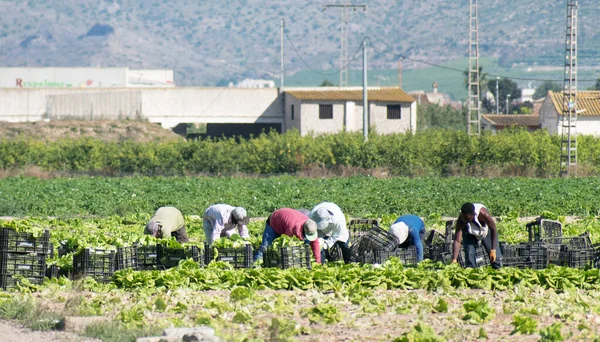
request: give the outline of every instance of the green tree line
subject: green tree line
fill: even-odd
[[[432,129],[416,133],[382,135],[373,133],[365,144],[361,133],[342,133],[318,136],[301,136],[296,130],[281,134],[271,132],[249,139],[215,139],[157,142],[107,142],[95,139],[62,140],[48,142],[25,139],[0,140],[0,169],[7,170],[35,166],[47,171],[62,171],[116,175],[129,174],[158,175],[172,175],[202,173],[228,173],[239,172],[263,174],[293,173],[314,168],[334,169],[340,167],[349,167],[369,169],[384,168],[392,175],[413,176],[481,175],[490,170],[505,175],[552,176],[559,173],[559,137],[549,135],[544,130],[531,133],[519,130],[471,137],[460,131]],[[597,173],[600,169],[600,138],[589,136],[579,136],[579,163],[586,165],[589,173]]]

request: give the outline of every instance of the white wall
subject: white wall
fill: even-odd
[[[301,102],[289,94],[285,94],[285,104],[286,106],[284,120],[284,131],[286,131],[294,128],[300,132],[301,132],[302,114],[302,109]],[[294,107],[294,121],[291,117],[291,112],[292,104]]]
[[[304,101],[302,104],[301,134],[304,135],[311,133],[320,134],[341,132],[345,127],[347,131],[355,132],[363,130],[363,109],[362,102],[347,101]],[[369,102],[369,123],[371,127],[375,127],[376,131],[383,134],[398,133],[403,133],[409,131],[416,132],[416,102],[410,103],[402,103],[401,106],[402,119],[387,119],[387,103],[375,102]],[[333,104],[333,119],[319,119],[319,104]]]
[[[120,91],[99,91],[76,94],[61,94],[48,96],[47,116],[52,120],[65,119],[110,120],[135,119],[142,117],[141,108],[141,91],[122,90]]]
[[[137,87],[156,86],[160,87],[171,86],[175,86],[174,80],[173,69],[133,69],[128,71],[127,78],[127,86],[132,87]]]
[[[559,133],[558,126],[558,114],[553,103],[550,98],[550,96],[546,96],[544,101],[540,110],[539,118],[542,129],[546,129],[550,134],[555,134]]]
[[[144,88],[141,92],[141,105],[143,116],[151,122],[159,122],[165,127],[173,127],[180,123],[283,123],[282,107],[277,88],[254,89],[250,88],[229,88],[221,87],[217,88],[182,87],[178,88]]]
[[[127,68],[0,68],[0,88],[20,88],[17,84],[17,79],[21,79],[21,88],[64,88],[97,87],[122,87],[127,85]]]

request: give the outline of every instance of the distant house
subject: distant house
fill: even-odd
[[[524,128],[531,132],[540,128],[539,117],[540,116],[528,114],[525,115],[521,114],[503,114],[495,115],[490,114],[486,115],[482,115],[481,125],[482,131],[487,131],[496,132],[508,128]]]
[[[449,98],[444,94],[438,92],[438,83],[434,82],[432,86],[434,92],[428,93],[424,92],[426,91],[421,90],[409,92],[409,95],[413,96],[416,100],[418,105],[432,104],[436,104],[442,106],[449,102]]]
[[[285,105],[284,122],[285,130],[296,128],[303,135],[311,133],[321,134],[345,131],[361,131],[363,126],[363,107],[362,103],[363,95],[361,88],[352,88],[322,87],[322,88],[300,89],[286,89],[285,94]],[[386,134],[404,132],[416,132],[417,106],[415,99],[398,87],[392,88],[368,88],[368,98],[370,118],[370,127],[375,128],[378,133]]]
[[[577,126],[577,134],[588,135],[600,135],[600,91],[578,91],[576,109],[578,111]],[[552,134],[561,134],[559,119],[565,106],[562,92],[557,92],[549,91],[544,101],[540,110],[540,119],[541,127],[548,130]]]

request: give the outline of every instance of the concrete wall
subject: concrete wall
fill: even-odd
[[[558,114],[556,110],[554,105],[549,96],[546,96],[539,113],[539,118],[542,129],[546,129],[550,134],[559,134],[558,125]]]
[[[362,131],[363,127],[363,107],[361,102],[347,101],[304,101],[301,107],[301,130],[302,136],[311,133],[320,134],[341,132],[344,129],[351,132]],[[401,119],[387,119],[387,103],[375,102],[369,102],[369,122],[370,126],[375,128],[377,132],[384,134],[397,133],[401,133],[409,131],[416,132],[416,102],[400,104],[402,117]],[[329,104],[333,105],[333,119],[319,119],[319,104]],[[290,115],[288,105],[286,117]],[[287,97],[290,98],[299,101],[290,96]]]
[[[89,119],[113,119],[139,117],[147,119],[151,122],[161,123],[165,128],[171,128],[180,123],[268,123],[283,124],[282,105],[276,88],[260,89],[210,88],[183,87],[179,88],[114,88],[108,89],[88,88],[0,89],[0,121],[20,122],[25,121],[37,121],[50,117],[54,119],[68,118]]]
[[[288,94],[285,94],[285,104],[286,106],[284,118],[284,131],[289,130],[294,128],[300,132],[301,132],[302,114],[302,106],[300,101],[293,97]],[[294,105],[294,120],[292,120],[291,109]]]
[[[302,119],[301,120],[301,134],[306,135],[310,133],[321,134],[342,132],[343,131],[345,111],[345,102],[339,101],[321,101],[317,102],[313,101],[306,101],[302,103],[301,110]],[[329,104],[333,105],[333,119],[319,119],[319,104],[327,105]]]
[[[401,104],[401,119],[387,119],[387,103],[369,103],[370,111],[370,123],[371,127],[375,127],[376,131],[383,134],[397,133],[411,131],[411,108],[410,104],[406,103]],[[361,110],[362,112],[362,105]]]
[[[48,96],[47,117],[52,120],[68,119],[107,120],[138,119],[142,117],[141,106],[141,91],[122,90],[120,91],[104,91],[88,92],[77,94],[61,94]]]
[[[149,88],[141,90],[141,105],[143,116],[151,122],[159,122],[165,127],[173,127],[179,123],[274,123],[283,124],[283,116],[281,112],[282,107],[277,88],[254,89],[236,88],[214,88],[182,87],[180,88]]]

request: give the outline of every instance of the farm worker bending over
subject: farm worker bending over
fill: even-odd
[[[169,238],[172,236],[176,238],[177,242],[189,242],[182,213],[176,207],[160,207],[155,213],[146,226],[144,233],[159,238]]]
[[[292,237],[296,237],[301,240],[309,242],[317,263],[321,263],[321,256],[317,230],[317,224],[306,216],[297,210],[289,208],[281,208],[272,213],[267,220],[262,240],[261,246],[254,259],[255,261],[261,258],[264,250],[273,243],[273,241],[281,235],[286,235]]]
[[[248,230],[246,226],[248,224],[249,220],[245,209],[241,207],[235,207],[225,204],[215,204],[206,209],[203,218],[203,226],[206,236],[207,242],[210,244],[221,237],[231,237],[234,233],[232,230],[237,226],[239,234],[243,238],[249,238]]]
[[[498,235],[496,225],[494,220],[485,206],[478,203],[464,203],[461,208],[461,212],[457,220],[455,235],[453,246],[453,257],[452,262],[455,263],[458,258],[461,239],[464,234],[464,241],[463,241],[465,257],[465,263],[467,267],[473,268],[477,267],[476,262],[476,249],[478,241],[481,240],[485,249],[489,255],[491,264],[494,269],[502,268],[502,257],[500,249],[498,247]]]
[[[425,234],[425,225],[422,219],[419,216],[408,214],[399,217],[390,227],[390,231],[398,240],[401,246],[406,246],[415,245],[417,252],[417,261],[420,262],[423,260],[423,247],[422,240]]]
[[[340,208],[336,204],[328,202],[323,202],[314,207],[310,214],[310,218],[317,223],[319,239],[319,244],[323,249],[321,260],[325,259],[325,252],[330,249],[336,244],[340,247],[342,252],[345,263],[349,263],[351,254],[349,246],[350,236],[346,224],[346,219]]]

